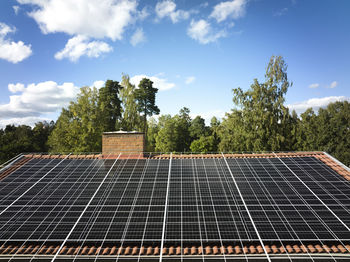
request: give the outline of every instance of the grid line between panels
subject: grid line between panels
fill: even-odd
[[[109,174],[117,161],[119,159],[120,155],[119,153],[119,156],[118,156],[109,170],[106,174],[98,188],[97,188],[95,192],[88,203],[79,217],[70,231],[62,243],[54,256],[51,261],[53,262],[57,257],[60,253],[63,247],[69,238],[76,226],[78,224],[84,213],[87,209],[89,205],[92,201],[99,190],[103,183],[106,179]]]
[[[209,156],[201,154],[194,155],[176,154],[161,155],[121,153],[117,155],[88,158],[81,156],[50,156],[32,158],[0,181],[0,229],[0,260],[14,261],[20,258],[32,261],[38,259],[79,261],[83,259],[119,261],[142,261],[146,259],[156,261],[213,261],[256,260],[273,261],[280,258],[291,262],[298,258],[316,262],[321,256],[329,260],[350,259],[350,188],[345,168],[340,175],[333,159],[330,165],[325,154],[310,152],[306,154],[287,154],[233,155],[217,154]]]
[[[227,162],[225,155],[222,152],[222,156],[231,175],[235,185],[243,203],[244,203],[245,208],[250,219],[258,237],[262,247],[265,253],[267,260],[271,262],[271,259],[265,247],[265,246],[264,242],[263,242],[259,232],[257,229],[253,219],[251,215],[243,197],[237,183],[231,170],[230,167]]]

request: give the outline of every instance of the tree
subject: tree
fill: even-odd
[[[212,150],[216,151],[218,150],[218,146],[220,142],[219,133],[220,128],[221,124],[219,120],[214,116],[215,117],[212,117],[210,125],[210,132],[214,139],[214,149]]]
[[[34,128],[24,125],[17,126],[11,125],[7,125],[4,129],[0,129],[0,163],[4,162],[12,158],[21,153],[30,152],[47,152],[47,139],[52,130],[54,123],[53,121],[49,123],[45,121],[43,122],[39,122],[35,124]]]
[[[101,116],[100,107],[101,109],[101,103],[99,103],[99,94],[96,88],[82,87],[78,96],[76,102],[71,102],[67,109],[63,109],[57,121],[54,129],[48,139],[48,144],[51,152],[97,152],[101,151],[101,144],[102,140],[101,135],[102,131],[112,122],[110,117],[105,118]],[[108,101],[104,105],[108,108]],[[107,114],[109,113],[107,109]]]
[[[121,101],[119,98],[119,91],[123,88],[119,85],[119,81],[108,80],[105,82],[105,86],[99,89],[98,100],[98,106],[101,113],[99,116],[102,124],[102,131],[113,131],[117,129],[120,125],[119,121],[121,116]]]
[[[47,143],[48,138],[51,133],[53,129],[55,124],[54,121],[49,122],[43,121],[44,122],[39,122],[35,124],[34,128],[32,129],[33,139],[32,144],[33,142],[33,148],[35,152],[47,152],[49,149]]]
[[[252,148],[252,144],[253,140],[252,138],[253,134],[248,133],[245,126],[243,116],[243,111],[235,109],[230,113],[226,113],[226,117],[223,120],[219,129],[218,128],[218,133],[220,140],[219,146],[219,150],[223,152],[247,151],[247,148]]]
[[[150,152],[154,152],[156,148],[156,138],[159,131],[159,127],[157,122],[152,116],[148,121],[148,129],[146,141],[146,151]]]
[[[159,123],[158,125],[159,129],[158,133],[155,138],[156,144],[155,150],[158,152],[171,152],[176,151],[176,149],[178,141],[176,129],[176,124],[173,118],[169,115],[163,115],[159,117]]]
[[[156,94],[158,91],[158,89],[153,87],[153,83],[150,79],[144,78],[140,81],[138,88],[139,86],[139,88],[135,90],[135,100],[137,101],[138,107],[138,111],[143,113],[143,130],[145,134],[146,137],[147,135],[147,116],[151,116],[154,114],[158,115],[160,111],[158,107],[155,104],[155,98]]]
[[[313,108],[308,108],[305,112],[301,114],[301,118],[300,127],[301,131],[297,139],[298,146],[298,150],[306,151],[310,150],[318,150],[318,134],[317,130],[318,130],[317,116],[312,109]]]
[[[191,119],[189,115],[189,109],[185,107],[180,110],[178,114],[173,117],[169,115],[161,116],[159,119],[159,123],[158,125],[159,131],[156,137],[156,150],[160,152],[185,152],[190,150],[191,139],[189,129],[191,125]]]
[[[123,108],[122,119],[122,123],[121,125],[123,129],[124,130],[128,131],[139,130],[143,127],[141,127],[142,122],[139,111],[138,112],[138,107],[137,103],[135,99],[135,89],[136,91],[135,85],[130,84],[130,78],[128,75],[124,74],[123,73],[121,85],[123,87],[120,91],[120,95],[122,102]]]
[[[175,115],[174,117],[176,132],[176,137],[177,139],[175,151],[180,152],[185,152],[190,150],[190,145],[192,141],[190,134],[191,119],[190,115],[190,111],[187,107],[183,107],[185,108],[180,109],[179,114]]]
[[[23,125],[17,126],[11,125],[7,125],[3,131],[0,142],[0,158],[2,163],[12,158],[21,153],[26,152],[34,152],[34,147],[32,142],[33,138],[32,130],[30,126]]]
[[[210,132],[210,129],[205,125],[205,121],[202,117],[198,116],[196,116],[192,121],[189,128],[189,132],[192,140],[194,140],[198,139],[203,136],[208,136]]]
[[[318,134],[318,138],[319,150],[326,151],[345,164],[349,166],[350,164],[350,104],[347,100],[342,102],[337,102],[329,104],[325,109],[321,108],[318,112],[317,120]]]
[[[221,142],[223,143],[220,147],[230,151],[244,149],[244,151],[268,151],[285,150],[285,140],[284,131],[286,123],[289,117],[289,110],[284,106],[285,96],[288,89],[291,84],[288,80],[287,75],[287,65],[281,56],[272,56],[266,70],[264,83],[259,83],[256,78],[248,91],[244,91],[240,88],[233,89],[234,96],[233,101],[237,108],[232,111],[233,116],[225,119],[223,125],[229,128],[221,132]],[[235,147],[243,142],[243,146]],[[243,136],[246,141],[240,141]],[[231,139],[231,145],[226,142]],[[225,131],[230,129],[230,133]],[[241,117],[242,119],[236,118]]]
[[[294,109],[291,114],[288,118],[285,123],[283,131],[283,135],[285,138],[285,142],[283,147],[285,150],[292,151],[297,151],[302,149],[299,149],[299,142],[301,142],[297,139],[299,138],[301,133],[301,129],[300,120]]]
[[[205,153],[212,152],[216,151],[215,138],[212,136],[202,136],[198,139],[193,141],[191,144],[190,148],[192,152],[199,153]]]

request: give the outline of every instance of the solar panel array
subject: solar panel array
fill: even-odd
[[[140,261],[167,261],[173,259],[185,260],[184,248],[192,245],[204,248],[209,245],[223,247],[233,243],[243,248],[249,243],[262,246],[263,253],[252,256],[242,254],[240,259],[247,261],[252,259],[269,261],[276,258],[265,249],[267,245],[277,244],[284,247],[288,244],[299,243],[306,245],[312,243],[323,245],[335,242],[347,251],[350,240],[350,183],[327,165],[315,157],[235,158],[218,157],[214,158],[153,158],[149,155],[120,155],[116,157],[90,159],[56,158],[32,158],[0,181],[0,245],[17,245],[18,249],[31,244],[46,246],[55,243],[58,248],[47,261],[66,259],[81,261],[80,251],[68,257],[59,255],[67,245],[76,245],[79,250],[87,244],[103,247],[116,243],[119,247],[138,246],[137,256],[125,256],[120,253],[109,257],[103,256],[102,249],[93,253],[92,259]],[[160,253],[149,257],[141,255],[140,249],[148,245],[161,249],[173,246],[182,247],[179,256],[170,256]],[[190,260],[229,261],[237,259],[223,252],[221,256],[208,255],[203,251],[193,255]],[[17,251],[5,256],[0,255],[0,259],[30,261],[42,256],[37,253],[23,257]],[[326,261],[336,261],[341,258],[326,249]],[[315,260],[314,256],[308,249],[304,254],[303,259]],[[286,252],[282,257],[291,261],[294,256]]]

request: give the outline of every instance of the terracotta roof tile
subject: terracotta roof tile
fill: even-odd
[[[0,173],[0,181],[18,169],[26,163],[31,159],[31,157],[27,157],[25,156],[20,160],[11,165],[10,167],[1,172]]]
[[[116,251],[117,247],[116,249],[116,246],[114,246],[111,248],[110,255],[114,255]],[[107,254],[108,254],[108,253],[107,252]]]
[[[279,252],[279,249],[275,246],[277,245],[272,245],[271,248],[272,252],[275,254]]]
[[[155,256],[159,255],[159,246],[146,246],[128,245],[119,248],[115,245],[102,247],[93,245],[84,245],[83,247],[72,245],[66,245],[61,250],[59,255],[69,255],[92,256],[98,255],[101,256],[115,256],[119,255],[126,256],[144,255],[151,256]],[[267,253],[279,254],[292,253],[297,254],[310,253],[314,254],[319,253],[340,253],[350,255],[350,244],[346,243],[345,245],[338,243],[332,244],[330,249],[328,245],[314,244],[310,243],[308,244],[288,244],[284,245],[280,244],[265,245],[265,249]],[[213,245],[205,245],[205,255],[211,255],[215,256],[226,255],[242,255],[242,250],[245,255],[263,254],[265,252],[261,245],[244,245],[243,251],[239,245],[225,245],[221,246]],[[4,255],[9,254],[26,254],[49,255],[53,255],[58,252],[60,245],[43,245],[40,249],[38,245],[10,245],[3,244],[0,249],[0,253]],[[163,248],[163,255],[168,256],[174,256],[178,255],[191,256],[202,255],[202,246],[185,246],[182,250],[181,246],[173,245]]]
[[[133,255],[137,255],[138,253],[138,247],[136,246],[134,246],[131,253]]]
[[[146,255],[150,255],[154,252],[151,251],[153,251],[151,246],[150,245],[147,249]]]
[[[154,253],[152,254],[156,255],[159,255],[159,248],[157,245],[154,249]]]
[[[183,254],[186,255],[187,255],[191,252],[188,251],[191,250],[187,247],[185,247],[184,250]]]

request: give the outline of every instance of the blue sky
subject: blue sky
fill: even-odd
[[[156,99],[162,114],[175,114],[184,106],[188,107],[193,115],[199,114],[208,119],[214,115],[221,117],[232,108],[232,87],[249,88],[255,77],[263,82],[265,69],[271,55],[283,55],[288,65],[288,77],[294,83],[287,93],[286,104],[300,112],[311,106],[316,110],[333,101],[350,99],[350,15],[350,1],[253,0],[213,1],[180,0],[152,1],[118,0],[6,0],[0,2],[0,127],[10,123],[17,124],[32,124],[37,121],[47,119],[56,119],[62,107],[75,97],[80,86],[100,86],[105,79],[121,80],[121,73],[128,73],[135,84],[144,76],[149,76],[160,90]]]

